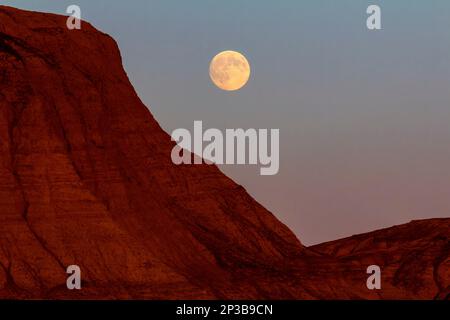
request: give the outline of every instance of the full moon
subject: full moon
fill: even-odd
[[[246,58],[241,53],[234,51],[223,51],[215,56],[211,61],[209,71],[210,77],[213,83],[222,90],[233,91],[240,89],[246,84],[250,76],[250,66]]]

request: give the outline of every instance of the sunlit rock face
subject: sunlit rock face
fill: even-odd
[[[115,298],[132,299],[247,298],[299,299],[336,298],[445,298],[448,285],[448,243],[449,219],[422,223],[438,227],[435,232],[424,233],[416,240],[417,230],[406,225],[402,235],[387,252],[379,248],[379,242],[367,240],[357,255],[343,244],[339,255],[328,245],[311,249],[304,247],[287,227],[249,196],[244,189],[222,174],[214,165],[173,165],[170,156],[173,144],[139,99],[124,72],[119,51],[114,40],[82,21],[81,30],[67,30],[66,17],[50,14],[34,13],[0,6],[0,298],[81,298],[96,299]],[[386,279],[380,292],[367,291],[365,267],[376,262],[388,265]],[[70,265],[79,265],[82,277],[82,290],[68,290],[66,268]],[[422,249],[425,243],[434,248],[424,255],[426,272],[402,272],[406,270],[419,270],[423,264],[407,255]],[[401,271],[405,276],[391,276]],[[436,277],[429,276],[436,269]],[[424,289],[418,290],[413,283]]]
[[[81,30],[67,30],[65,16],[26,12],[0,6],[1,107],[0,112],[0,208],[1,248],[0,291],[2,296],[16,296],[66,295],[65,268],[73,264],[79,265],[83,273],[84,288],[77,294],[148,297],[256,297],[260,295],[255,285],[243,283],[232,285],[238,268],[258,268],[275,265],[289,256],[296,256],[303,249],[296,237],[270,213],[251,198],[244,189],[226,177],[214,166],[175,166],[170,157],[173,144],[138,98],[123,69],[117,44],[110,38],[83,21]]]

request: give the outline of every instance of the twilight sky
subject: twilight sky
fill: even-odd
[[[2,4],[32,10],[64,14],[68,4],[78,4],[82,11],[82,18],[115,38],[120,46],[126,70],[139,95],[165,130],[169,132],[179,127],[192,130],[194,120],[202,120],[204,128],[280,128],[280,173],[275,176],[259,176],[259,166],[223,166],[222,170],[243,186],[260,202],[291,228],[306,245],[334,239],[423,218],[450,217],[450,0],[399,0],[395,1],[367,0],[204,1],[136,0],[129,1],[85,0],[33,0],[3,0]],[[209,62],[214,55],[223,50],[235,50],[244,54],[252,66],[251,80],[242,90],[235,92],[221,91],[212,84],[208,74]],[[369,31],[366,27],[366,9],[370,3],[380,5],[382,10],[382,31]]]

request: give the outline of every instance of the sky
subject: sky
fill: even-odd
[[[90,0],[50,1],[2,0],[2,4],[31,10],[64,14],[68,5],[75,4],[81,7],[82,18],[115,38],[121,50],[125,68],[140,97],[164,129],[169,133],[178,128],[192,129],[194,120],[202,120],[204,128],[280,128],[280,172],[273,176],[260,176],[258,166],[221,166],[224,172],[246,188],[248,192],[294,231],[304,244],[310,245],[419,219],[450,216],[450,0],[415,1],[354,0],[206,1],[136,0],[124,1]],[[209,63],[216,54],[225,50],[235,50],[245,55],[251,66],[251,78],[243,89],[233,92],[222,91],[213,85],[208,74]],[[381,6],[382,30],[371,31],[366,28],[366,8],[372,4]]]

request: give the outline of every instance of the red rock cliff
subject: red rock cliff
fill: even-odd
[[[49,14],[33,13],[0,6],[0,232],[1,292],[6,295],[4,283],[8,292],[27,296],[56,294],[60,285],[65,286],[65,266],[78,264],[84,272],[85,291],[95,295],[99,289],[114,294],[156,296],[214,296],[233,295],[229,270],[240,267],[276,264],[287,256],[296,254],[302,250],[301,244],[292,233],[246,193],[244,189],[226,177],[215,166],[174,166],[169,155],[173,145],[135,93],[122,66],[119,50],[113,39],[84,22],[81,30],[68,31],[65,17]],[[255,289],[245,289],[249,297],[256,295]]]
[[[34,13],[0,6],[0,298],[291,298],[432,297],[445,294],[449,271],[437,271],[437,276],[447,280],[439,282],[426,278],[427,292],[415,292],[399,276],[386,296],[366,292],[363,256],[353,257],[351,249],[341,249],[350,255],[346,262],[329,244],[312,249],[304,248],[291,231],[247,194],[244,189],[225,176],[214,166],[174,166],[169,156],[173,144],[138,98],[124,71],[116,42],[84,22],[81,30],[67,30],[65,17],[50,14]],[[66,287],[66,267],[73,264],[81,266],[83,290],[69,292]],[[443,252],[439,251],[440,263],[447,261]],[[449,229],[447,220],[444,235]],[[431,253],[437,259],[438,252]]]

